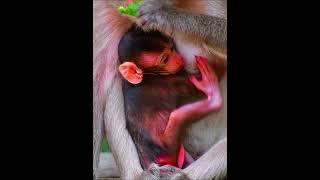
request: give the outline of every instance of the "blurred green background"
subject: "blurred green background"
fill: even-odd
[[[106,138],[105,137],[102,139],[101,150],[103,152],[108,152],[109,150],[109,146]]]

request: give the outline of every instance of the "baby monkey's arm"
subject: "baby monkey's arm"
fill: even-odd
[[[219,88],[219,83],[215,73],[210,66],[205,58],[197,56],[195,56],[196,58],[197,65],[201,74],[202,79],[198,80],[194,75],[189,76],[190,81],[194,84],[196,88],[200,90],[206,94],[207,98],[190,104],[187,104],[173,111],[170,115],[168,123],[161,139],[164,144],[168,147],[179,147],[178,143],[181,141],[177,141],[182,131],[181,131],[185,124],[189,124],[194,122],[202,118],[212,112],[219,110],[222,106],[222,97]]]

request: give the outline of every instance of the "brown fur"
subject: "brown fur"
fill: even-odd
[[[196,13],[204,13],[202,12],[206,11],[207,7],[205,3],[206,3],[205,1],[201,1],[187,0],[181,0],[177,1],[175,5],[176,5],[176,7],[189,11]]]

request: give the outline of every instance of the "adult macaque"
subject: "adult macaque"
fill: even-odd
[[[224,106],[219,113],[214,113],[205,119],[193,124],[191,128],[187,130],[187,136],[184,141],[184,145],[187,151],[194,155],[202,156],[189,166],[181,171],[170,166],[152,167],[152,177],[164,177],[165,173],[159,173],[169,169],[174,171],[167,171],[170,177],[177,177],[176,174],[184,174],[191,179],[208,179],[226,177],[227,156],[226,135],[227,130],[226,126],[227,122],[226,112],[227,100],[226,87],[227,77],[224,71],[226,67],[226,1],[213,0],[211,1],[172,1],[172,6],[168,6],[167,1],[155,1],[145,0],[145,6],[141,7],[140,12],[143,12],[140,22],[145,30],[154,29],[164,32],[172,37],[178,51],[183,57],[185,61],[185,69],[189,72],[193,73],[197,72],[196,64],[194,60],[194,55],[199,55],[207,58],[210,63],[214,63],[215,67],[214,70],[217,74],[219,78],[223,96]],[[134,179],[150,174],[149,172],[144,172],[140,165],[137,152],[133,142],[125,127],[125,121],[123,99],[121,88],[121,80],[119,74],[117,73],[118,63],[117,47],[121,38],[127,30],[131,27],[132,23],[129,17],[120,15],[116,10],[116,6],[111,5],[112,1],[106,0],[94,1],[94,100],[94,113],[93,117],[94,123],[94,173],[99,156],[100,144],[103,125],[108,139],[109,145],[120,171],[122,179]],[[151,6],[152,3],[158,3],[154,6]]]
[[[226,8],[227,2],[226,0],[199,0],[201,1],[189,0],[184,1],[182,0],[145,0],[138,10],[139,16],[139,23],[145,31],[154,30],[160,31],[170,36],[174,39],[177,49],[184,57],[187,63],[185,68],[190,72],[195,72],[196,70],[195,62],[193,58],[194,54],[200,53],[212,61],[216,61],[221,60],[221,62],[215,64],[219,70],[221,75],[225,73],[222,71],[226,69],[226,54],[227,32]],[[212,55],[220,57],[218,58],[212,57]]]
[[[121,64],[118,69],[124,78],[123,85],[125,112],[127,124],[127,128],[136,145],[141,163],[144,169],[148,169],[151,163],[155,163],[161,165],[172,165],[180,168],[188,166],[193,160],[192,156],[185,151],[182,142],[186,127],[190,124],[209,114],[211,112],[219,110],[222,105],[222,99],[219,90],[217,77],[205,59],[196,55],[197,64],[201,74],[201,80],[197,80],[195,75],[187,75],[183,69],[183,59],[174,49],[170,40],[157,31],[143,32],[139,27],[133,26],[120,40],[118,51]]]

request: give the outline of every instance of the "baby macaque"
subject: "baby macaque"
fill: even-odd
[[[196,75],[189,75],[183,70],[184,64],[182,57],[175,50],[171,39],[157,31],[144,32],[134,24],[129,30],[121,39],[118,48],[118,52],[120,63],[119,70],[124,79],[123,84],[123,90],[126,121],[127,128],[133,139],[138,151],[140,162],[143,168],[147,169],[151,163],[156,163],[160,165],[167,165],[167,164],[181,168],[188,166],[194,160],[183,147],[182,142],[185,132],[187,126],[214,111],[218,111],[222,106],[222,100],[217,77],[205,58],[199,56],[195,56],[197,64],[201,77],[196,77]]]

